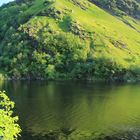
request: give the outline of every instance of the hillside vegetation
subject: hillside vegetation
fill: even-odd
[[[114,14],[118,15],[119,16],[128,15],[136,18],[140,18],[140,0],[89,0],[92,2],[105,9],[109,11]]]
[[[138,19],[139,11],[139,1],[135,2],[137,9],[133,9],[133,13],[128,13],[118,17],[113,15],[98,7],[96,2],[102,2],[97,0],[93,1],[81,0],[18,0],[16,1],[0,7],[0,65],[1,73],[6,76],[14,78],[51,79],[82,79],[95,80],[99,79],[110,80],[132,80],[139,79],[140,75],[140,20]],[[116,5],[116,9],[125,12]]]

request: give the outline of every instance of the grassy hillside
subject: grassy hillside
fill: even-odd
[[[45,0],[34,0],[30,1],[20,1],[11,3],[0,8],[0,64],[1,70],[5,72],[8,76],[15,77],[58,79],[100,79],[119,80],[138,78],[140,73],[139,69],[140,59],[140,21],[129,16],[125,16],[121,19],[110,14],[90,2],[83,0]]]

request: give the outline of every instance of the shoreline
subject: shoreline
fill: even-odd
[[[73,81],[84,82],[99,83],[139,83],[140,81],[140,77],[138,76],[124,78],[122,75],[122,77],[118,76],[120,77],[105,78],[101,78],[93,76],[94,77],[81,78],[65,77],[63,78],[55,77],[51,79],[50,78],[38,77],[35,78],[30,76],[26,77],[15,77],[13,76],[11,77],[6,74],[2,73],[0,73],[0,81]]]
[[[139,83],[140,81],[140,79],[127,80],[117,79],[103,79],[99,78],[91,79],[77,79],[65,78],[59,79],[61,78],[56,79],[52,79],[42,78],[38,77],[40,78],[15,78],[8,77],[4,78],[0,78],[0,81],[37,81],[52,82],[56,82],[61,81],[59,82],[67,81],[72,82],[70,81],[77,82],[82,82],[97,83]]]

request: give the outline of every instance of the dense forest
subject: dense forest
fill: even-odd
[[[106,9],[107,10],[116,15],[121,16],[126,15],[124,16],[128,15],[131,16],[135,18],[140,18],[140,0],[89,0],[92,2],[96,4],[102,8]]]
[[[140,59],[140,1],[138,0],[72,0],[17,0],[15,1],[0,7],[0,74],[0,78],[25,79],[75,79],[94,80],[123,81],[134,81],[140,79],[140,67],[139,69]]]

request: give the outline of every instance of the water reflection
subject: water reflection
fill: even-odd
[[[139,130],[140,122],[140,108],[139,110],[140,102],[140,89],[139,84],[131,85],[108,85],[88,83],[66,82],[19,82],[21,81],[13,82],[11,81],[3,84],[2,89],[6,89],[10,96],[16,103],[16,112],[20,117],[20,123],[24,131],[29,135],[45,135],[52,131],[65,129],[76,130],[75,134],[82,132],[82,133],[98,135],[111,135],[137,129]]]

